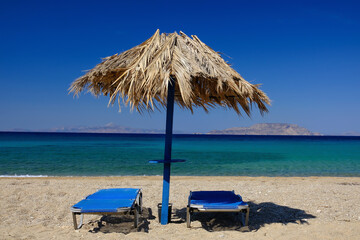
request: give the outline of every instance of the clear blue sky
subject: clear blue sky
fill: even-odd
[[[71,82],[83,74],[83,70],[91,69],[105,57],[128,49],[146,40],[159,28],[161,32],[183,31],[188,35],[194,34],[211,47],[231,57],[227,59],[244,78],[253,83],[262,83],[262,88],[272,100],[271,111],[262,118],[255,107],[251,118],[240,118],[231,110],[216,109],[207,114],[199,108],[192,116],[188,111],[175,108],[174,130],[190,132],[204,132],[215,129],[248,126],[257,123],[270,122],[299,124],[311,130],[327,134],[338,134],[351,131],[360,132],[360,80],[360,5],[357,1],[198,1],[26,1],[0,1],[0,79],[1,83],[0,106],[0,131],[17,128],[32,129],[42,129],[65,126],[100,126],[112,122],[117,125],[139,128],[163,129],[165,125],[165,111],[141,115],[136,112],[131,113],[128,108],[119,113],[116,105],[107,109],[108,98],[102,97],[97,99],[90,94],[83,94],[77,99],[66,93]]]

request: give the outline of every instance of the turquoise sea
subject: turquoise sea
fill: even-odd
[[[173,135],[173,150],[172,159],[186,159],[186,163],[172,163],[171,175],[216,176],[337,176],[360,176],[360,137],[316,136],[241,136],[207,135]],[[136,175],[162,175],[162,165],[148,163],[149,160],[163,159],[165,135],[143,134],[99,134],[77,133],[26,133],[0,132],[0,176],[113,176]]]

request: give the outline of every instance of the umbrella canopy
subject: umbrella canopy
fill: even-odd
[[[71,84],[69,91],[77,95],[82,91],[86,89],[97,96],[102,94],[110,97],[109,104],[113,104],[117,98],[120,105],[122,101],[132,109],[136,108],[139,112],[146,111],[153,111],[159,104],[167,109],[165,149],[164,160],[159,162],[164,163],[163,188],[161,219],[162,224],[168,224],[168,214],[170,175],[170,168],[171,162],[178,162],[182,160],[171,160],[173,113],[174,101],[180,106],[193,112],[193,107],[201,107],[207,112],[210,108],[218,106],[234,109],[237,114],[241,115],[241,109],[249,116],[252,104],[256,104],[261,113],[268,111],[266,105],[271,103],[269,99],[257,86],[246,81],[222,59],[220,55],[201,41],[193,34],[191,39],[183,33],[160,34],[158,29],[151,38],[127,51],[106,58],[99,64]]]
[[[218,106],[231,108],[241,115],[240,108],[249,116],[252,103],[256,104],[261,113],[268,111],[265,104],[269,104],[269,99],[264,92],[258,89],[258,85],[253,85],[246,81],[222,59],[220,55],[201,41],[195,34],[190,38],[183,33],[160,34],[158,29],[154,35],[143,43],[119,54],[104,58],[102,62],[72,83],[69,91],[77,94],[87,89],[97,96],[102,94],[110,97],[110,103],[114,103],[117,97],[140,112],[157,108],[156,103],[166,107],[168,87],[171,77],[176,81],[175,90],[175,101],[180,106],[193,111],[193,107],[201,107],[206,111],[212,107]]]

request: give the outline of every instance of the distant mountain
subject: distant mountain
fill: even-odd
[[[17,132],[31,132],[31,130],[22,128],[14,128],[12,129],[8,129],[4,131]]]
[[[159,134],[163,134],[165,130],[151,129],[133,128],[121,126],[114,125],[113,123],[110,123],[104,126],[87,127],[83,126],[77,127],[62,127],[45,130],[48,132],[68,132],[87,133],[138,133]]]
[[[208,134],[216,134],[237,135],[313,135],[311,136],[318,135],[323,135],[319,133],[314,133],[303,127],[301,127],[295,124],[277,123],[263,123],[261,124],[256,124],[250,127],[238,127],[230,128],[222,130],[214,130],[209,132]]]
[[[354,131],[352,132],[347,132],[340,135],[344,136],[360,136],[360,132]]]
[[[156,134],[164,134],[166,130],[162,129],[155,129],[135,128],[116,125],[112,123],[110,123],[103,126],[78,126],[62,127],[58,127],[46,129],[23,129],[19,128],[7,129],[3,131],[12,132],[64,132],[85,133],[133,133]],[[174,130],[173,133],[176,134],[189,134],[189,132],[178,130]],[[0,132],[2,131],[1,129]]]

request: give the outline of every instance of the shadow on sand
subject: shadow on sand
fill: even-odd
[[[210,232],[217,231],[235,230],[236,231],[256,231],[266,224],[279,223],[286,224],[290,223],[301,224],[308,224],[307,219],[315,218],[315,215],[307,214],[304,210],[292,208],[275,204],[271,202],[266,202],[260,203],[248,202],[250,208],[249,227],[245,227],[241,226],[241,220],[242,214],[232,213],[194,213],[192,216],[192,228],[196,228],[193,223],[198,220],[201,224],[201,227]],[[175,217],[181,219],[174,223],[184,223],[186,220],[186,208],[175,210]]]
[[[99,220],[94,221],[89,223],[92,229],[88,231],[94,233],[100,232],[105,233],[119,233],[128,234],[132,232],[148,232],[150,223],[149,220],[155,219],[150,208],[143,208],[143,212],[139,218],[139,223],[138,228],[134,228],[134,216],[132,215],[108,216],[104,216]]]
[[[218,231],[239,231],[243,232],[250,231],[256,231],[266,224],[279,223],[286,224],[290,223],[301,224],[308,224],[307,220],[316,217],[316,216],[307,213],[303,210],[280,205],[270,202],[256,203],[252,202],[248,202],[250,208],[249,227],[241,226],[242,214],[232,213],[194,213],[192,216],[192,228],[203,228],[209,232]],[[140,218],[138,228],[133,228],[134,220],[134,216],[130,215],[118,216],[104,216],[100,219],[89,223],[89,232],[98,233],[96,232],[111,233],[116,232],[126,234],[133,232],[148,232],[149,230],[150,221],[156,218],[150,208],[143,208],[143,212]],[[183,224],[186,229],[186,208],[181,209],[174,209],[170,225],[171,224]],[[201,222],[201,226],[196,227],[195,221]]]

